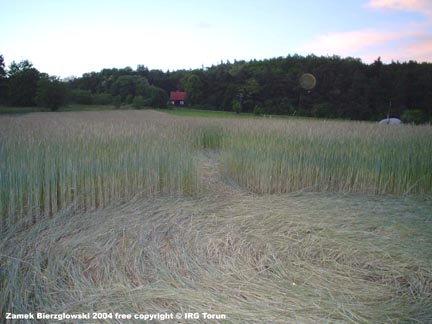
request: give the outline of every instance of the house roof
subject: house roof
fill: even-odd
[[[174,91],[170,92],[170,100],[176,100],[174,101],[179,100],[184,101],[185,99],[185,97],[186,93],[184,92],[177,91]]]

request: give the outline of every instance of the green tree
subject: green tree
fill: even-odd
[[[8,75],[11,76],[23,71],[32,69],[33,68],[33,64],[29,61],[28,60],[24,60],[17,63],[14,61],[13,60],[9,66],[9,68]]]
[[[70,93],[70,101],[77,104],[89,105],[93,104],[93,100],[91,91],[87,90],[72,90]]]
[[[149,85],[147,79],[144,77],[136,75],[122,75],[116,79],[112,85],[110,90],[112,95],[121,97],[122,102],[124,102],[128,96],[146,95],[145,94]]]
[[[150,86],[147,91],[146,102],[147,106],[163,108],[166,107],[168,101],[168,97],[166,93],[163,89],[154,86]]]
[[[232,103],[234,99],[235,99],[239,92],[238,87],[232,83],[227,85],[223,94],[221,106],[222,110],[226,110],[230,111],[232,108]]]
[[[134,99],[134,95],[130,94],[126,96],[125,103],[128,105],[132,104],[132,103]]]
[[[0,54],[0,79],[2,79],[6,77],[6,73],[4,59],[3,55]]]
[[[113,104],[115,108],[116,109],[120,109],[121,107],[121,100],[120,96],[113,96]]]
[[[110,94],[104,93],[100,93],[92,95],[92,100],[93,104],[98,105],[108,105],[112,103],[112,97]]]
[[[9,80],[8,84],[9,92],[9,100],[11,105],[18,106],[34,106],[37,88],[37,84],[40,78],[40,72],[29,64],[28,61],[23,61],[28,63],[21,64],[17,64],[15,63],[11,64],[12,70],[9,71]]]
[[[232,110],[238,114],[240,114],[242,110],[242,108],[241,104],[238,100],[234,100],[232,103]]]
[[[211,109],[220,109],[231,110],[233,100],[239,100],[239,94],[243,95],[241,105],[243,111],[254,111],[255,106],[261,107],[265,113],[278,114],[291,114],[329,118],[342,118],[368,120],[382,119],[386,116],[391,103],[391,113],[395,116],[400,116],[404,110],[418,109],[426,114],[426,119],[432,119],[432,64],[412,62],[384,64],[379,58],[372,64],[362,63],[360,59],[335,56],[320,57],[313,55],[306,56],[295,55],[262,60],[223,62],[205,69],[169,71],[149,70],[141,64],[135,71],[130,68],[120,69],[105,69],[100,72],[93,72],[72,80],[68,83],[72,89],[90,91],[93,95],[101,93],[109,93],[114,96],[120,96],[123,103],[128,96],[143,96],[149,105],[156,106],[163,103],[162,98],[156,104],[154,92],[149,85],[162,89],[166,93],[177,90],[186,90],[188,103]],[[303,73],[311,73],[316,77],[317,84],[313,91],[306,91],[300,88],[299,79]],[[19,71],[29,65],[24,63],[15,65],[12,70]]]
[[[242,95],[242,110],[247,111],[251,111],[254,109],[255,105],[255,98],[259,91],[260,87],[258,83],[255,78],[248,78],[243,84],[240,88],[239,90]]]
[[[82,77],[80,81],[80,89],[84,90],[88,90],[92,93],[96,93],[101,86],[101,84],[103,81],[102,77],[101,77],[100,73],[92,72],[90,73],[85,73]]]
[[[3,55],[0,55],[0,103],[4,103],[7,99],[7,83],[8,81],[6,77],[6,73],[4,59]]]
[[[133,108],[138,109],[142,109],[146,107],[146,101],[143,96],[135,96],[132,103]]]
[[[427,116],[426,118],[426,114],[421,110],[417,109],[414,109],[410,110],[406,110],[402,113],[401,118],[401,120],[405,123],[409,123],[420,124],[426,122]]]
[[[49,78],[45,77],[40,79],[37,83],[37,92],[35,100],[38,106],[50,108],[53,112],[54,111],[58,110],[60,106],[64,105],[66,103],[67,95],[67,90],[65,84],[54,78]]]
[[[189,74],[183,81],[183,87],[186,92],[187,100],[188,104],[194,105],[197,104],[201,103],[201,102],[203,95],[203,90],[204,86],[202,81],[201,79],[198,75],[194,74]]]

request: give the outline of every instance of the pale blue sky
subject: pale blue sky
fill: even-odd
[[[173,70],[195,68],[212,65],[224,61],[260,59],[299,54],[334,55],[359,57],[367,63],[381,56],[384,62],[414,60],[432,62],[432,0],[357,0],[347,1],[325,0],[284,0],[250,1],[146,0],[101,1],[97,0],[0,0],[0,54],[4,55],[7,66],[13,60],[29,59],[40,71],[63,77],[72,75],[79,76],[86,72],[99,71],[104,68],[129,66],[135,69],[138,64],[143,64],[151,69]]]

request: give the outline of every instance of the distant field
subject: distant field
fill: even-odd
[[[4,106],[0,106],[0,114],[22,114],[34,112],[48,111],[50,110],[46,108],[36,107],[18,107]]]
[[[40,107],[18,107],[4,106],[0,106],[0,114],[22,114],[36,112],[49,112],[51,109]],[[66,106],[61,107],[58,111],[94,111],[109,110],[113,110],[115,106],[105,105],[87,105],[71,104]]]
[[[156,111],[163,112],[176,116],[191,117],[216,118],[244,119],[276,119],[307,120],[311,121],[318,120],[322,121],[326,119],[311,117],[296,116],[284,115],[258,115],[251,113],[242,113],[238,114],[234,112],[225,111],[203,110],[187,108],[177,108],[173,109],[155,109]],[[349,121],[340,119],[337,121]]]
[[[237,118],[237,114],[189,110],[113,110],[104,112],[94,111],[50,112],[0,116],[0,312],[23,313],[42,310],[51,313],[105,312],[110,313],[191,312],[225,314],[227,319],[211,321],[218,323],[428,323],[432,317],[432,126],[381,126],[375,123],[307,120],[284,118]]]
[[[243,118],[264,119],[283,119],[306,120],[321,120],[313,117],[305,117],[282,115],[256,115],[252,113],[245,113],[237,114],[234,112],[223,111],[203,110],[187,108],[171,108],[167,109],[150,109],[176,116],[191,117],[216,118],[245,119]],[[112,105],[91,105],[71,104],[60,108],[59,108],[58,112],[80,111],[98,111],[113,110],[116,108]],[[0,114],[23,114],[35,112],[50,112],[50,109],[41,107],[21,107],[1,106],[0,104]],[[123,105],[120,110],[136,110],[127,105]],[[149,109],[141,109],[145,111]]]
[[[75,104],[71,104],[60,108],[59,111],[96,111],[113,110],[115,107],[112,105],[85,105]]]
[[[257,118],[260,117],[250,113],[245,113],[237,114],[233,112],[219,111],[204,110],[185,108],[173,108],[171,109],[158,109],[158,111],[167,113],[172,115],[181,116],[197,117],[220,118]]]

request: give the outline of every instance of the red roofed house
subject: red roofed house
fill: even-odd
[[[175,91],[171,91],[170,94],[170,101],[173,106],[184,106],[185,104],[185,102],[186,92]]]

